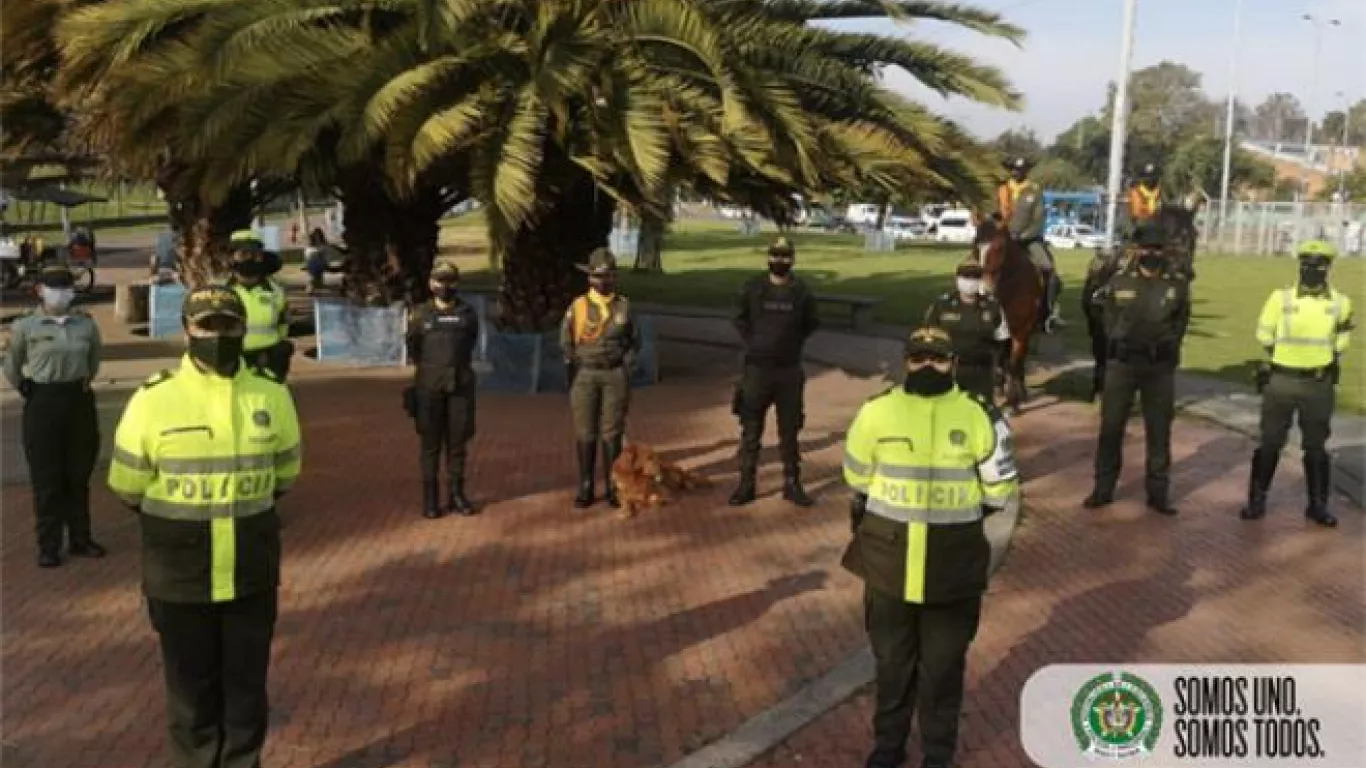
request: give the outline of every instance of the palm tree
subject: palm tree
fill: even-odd
[[[263,172],[327,177],[342,168],[383,169],[390,200],[405,200],[424,189],[466,188],[485,204],[491,248],[504,273],[503,317],[525,331],[553,325],[579,284],[573,265],[606,239],[613,207],[621,203],[646,216],[661,214],[678,184],[767,211],[792,195],[853,186],[954,185],[972,176],[952,126],[890,95],[875,82],[881,66],[901,65],[933,89],[1011,107],[1018,99],[996,71],[922,42],[809,26],[812,20],[878,15],[890,19],[935,18],[1014,39],[1020,32],[989,13],[944,3],[861,0],[563,0],[304,0],[288,6],[266,0],[158,0],[110,5],[81,13],[63,27],[67,62],[75,76],[97,79],[124,128],[165,120],[168,141],[211,192]]]

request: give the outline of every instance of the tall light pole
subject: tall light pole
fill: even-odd
[[[1127,128],[1128,88],[1137,0],[1125,0],[1125,5],[1120,63],[1113,108],[1107,190],[1108,202],[1107,207],[1106,244],[1107,250],[1114,247],[1117,213]]]
[[[1235,102],[1237,86],[1241,24],[1243,0],[1237,0],[1235,7],[1234,29],[1230,68],[1230,74],[1225,123],[1225,133],[1220,200],[1219,233],[1221,245],[1228,216],[1228,203],[1230,184],[1232,145],[1234,128]]]
[[[1351,154],[1348,148],[1351,120],[1351,103],[1345,91],[1339,91],[1334,94],[1343,100],[1343,128],[1339,147],[1343,153],[1342,166],[1339,170],[1338,196],[1340,202],[1346,202],[1345,189],[1345,181],[1348,168],[1351,164],[1350,160]]]
[[[1312,101],[1317,92],[1319,77],[1319,69],[1322,33],[1325,26],[1340,26],[1341,22],[1337,19],[1324,19],[1305,13],[1302,18],[1313,26],[1314,32],[1313,71],[1313,78],[1310,91],[1306,98],[1306,128],[1304,170],[1304,196],[1308,198],[1310,172],[1311,148],[1314,130],[1314,126],[1312,114]]]

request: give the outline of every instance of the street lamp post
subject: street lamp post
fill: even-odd
[[[1337,19],[1324,19],[1316,17],[1311,14],[1304,14],[1302,18],[1313,26],[1314,32],[1313,71],[1313,78],[1310,91],[1307,95],[1306,112],[1306,128],[1304,168],[1304,196],[1308,199],[1309,191],[1311,150],[1314,128],[1312,113],[1312,101],[1317,91],[1319,80],[1319,71],[1322,31],[1325,26],[1340,26],[1341,22]]]
[[[1113,249],[1115,236],[1127,123],[1129,74],[1131,66],[1133,37],[1137,0],[1126,0],[1125,5],[1119,74],[1113,108],[1107,191],[1106,249]]]
[[[1227,224],[1233,133],[1239,57],[1239,48],[1243,0],[1237,0],[1235,8],[1234,30],[1231,57],[1230,74],[1225,123],[1224,151],[1221,184],[1219,226],[1219,241],[1222,245]]]
[[[1345,182],[1348,168],[1351,164],[1350,160],[1351,154],[1348,148],[1351,120],[1351,104],[1345,91],[1339,91],[1335,94],[1343,100],[1343,127],[1340,142],[1340,147],[1343,154],[1339,171],[1338,198],[1340,202],[1346,202],[1345,187]]]

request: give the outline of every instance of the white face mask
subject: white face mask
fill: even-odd
[[[47,286],[41,286],[41,296],[45,309],[56,312],[63,312],[70,306],[74,298],[74,290],[70,288],[55,288]]]
[[[978,278],[973,278],[957,277],[957,287],[960,293],[966,295],[977,295],[981,293],[982,281]]]

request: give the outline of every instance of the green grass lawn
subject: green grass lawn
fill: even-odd
[[[891,253],[864,253],[862,236],[796,231],[790,236],[798,249],[796,271],[822,291],[884,297],[875,314],[881,323],[917,324],[933,297],[951,288],[953,269],[966,254],[964,248],[921,245],[905,247]],[[1273,289],[1293,283],[1296,265],[1287,258],[1201,255],[1196,262],[1199,278],[1193,286],[1194,315],[1184,348],[1183,369],[1243,384],[1250,383],[1250,365],[1261,352],[1252,334],[1262,304]],[[773,232],[744,237],[731,222],[687,223],[676,227],[665,243],[664,274],[621,272],[623,291],[639,301],[720,307],[729,307],[744,280],[766,268],[765,248]],[[1333,284],[1353,298],[1359,320],[1338,390],[1342,408],[1366,413],[1366,290],[1366,259],[1345,258],[1334,267]],[[1076,295],[1092,252],[1081,250],[1056,251],[1065,284],[1061,306],[1070,325],[1065,334],[1071,347],[1079,352],[1089,349]],[[461,266],[478,272],[488,267],[471,260]],[[491,275],[469,274],[473,282],[491,279]]]

